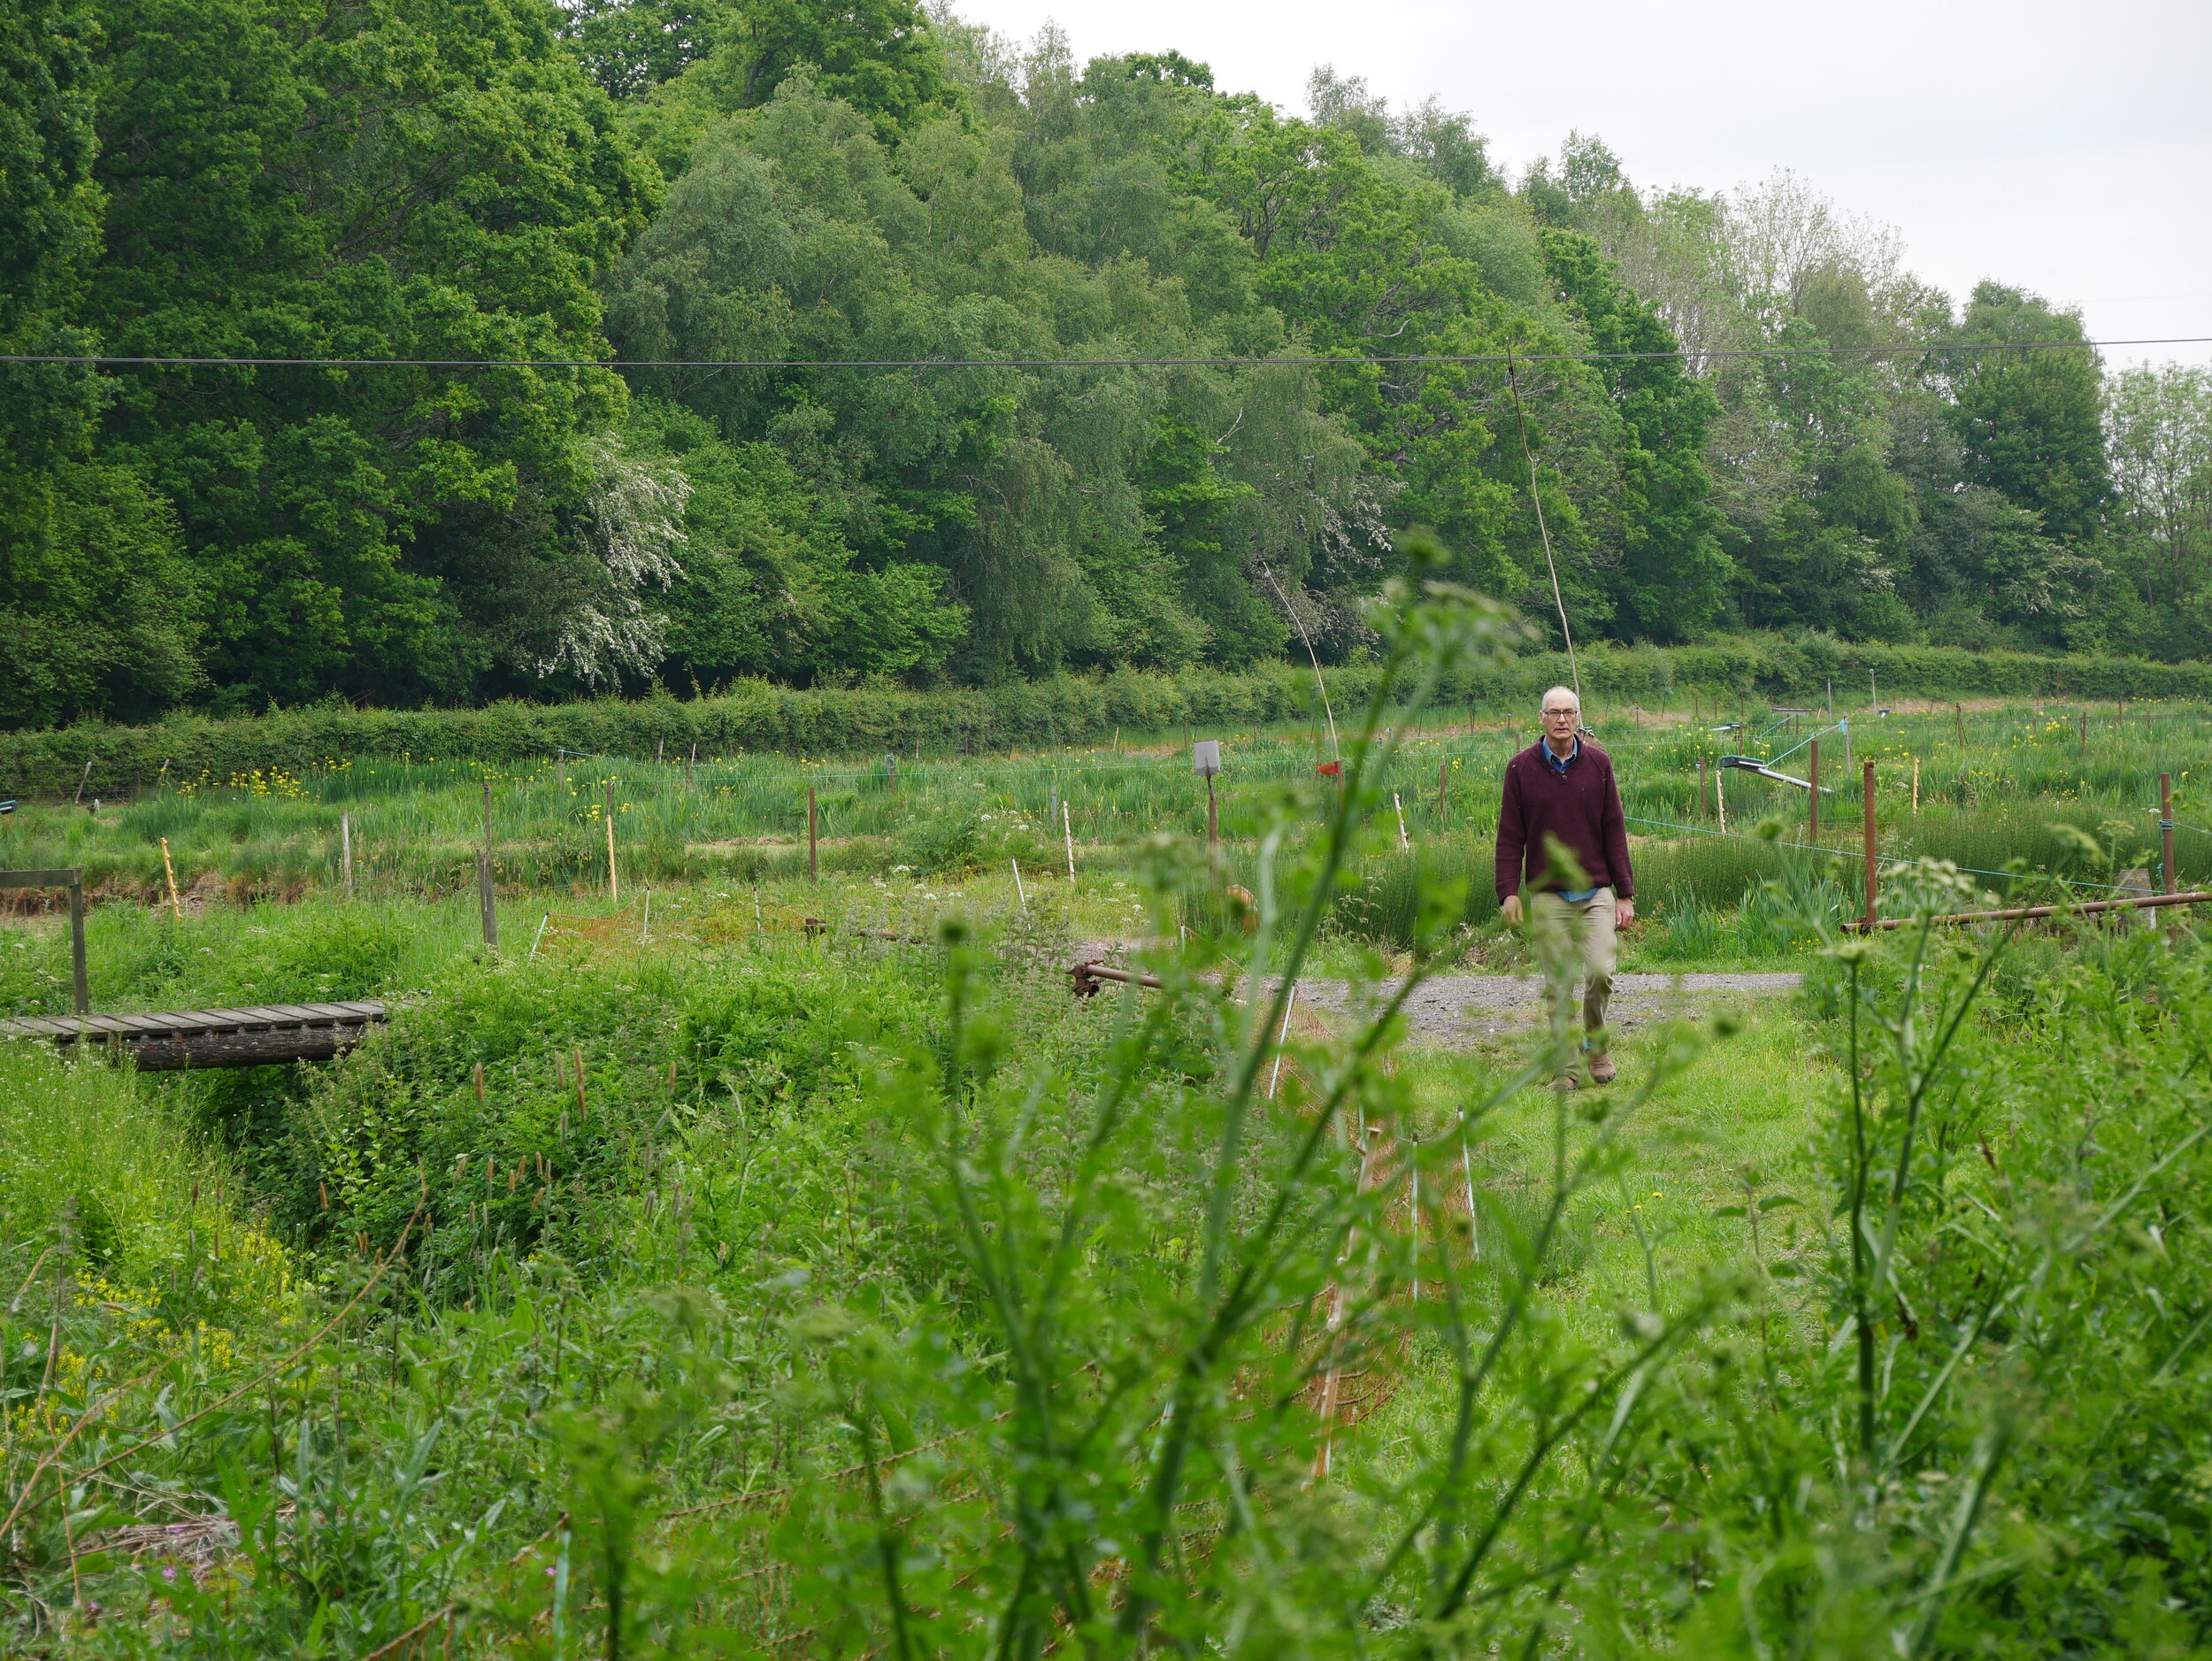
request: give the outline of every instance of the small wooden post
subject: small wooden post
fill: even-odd
[[[1819,839],[1819,796],[1820,791],[1819,742],[1816,738],[1809,742],[1809,781],[1811,788],[1809,793],[1809,842],[1817,846]]]
[[[1916,755],[1913,757],[1911,779],[1911,816],[1916,819],[1919,808],[1921,761]]]
[[[354,890],[353,856],[349,811],[341,811],[341,867],[342,886],[349,896]]]
[[[165,870],[165,877],[168,898],[174,920],[181,922],[180,903],[174,876],[173,861],[167,839],[163,837],[160,842]]]
[[[1698,816],[1702,819],[1709,816],[1710,808],[1708,787],[1708,765],[1705,757],[1700,757],[1697,761],[1698,795]]]
[[[1076,879],[1075,854],[1072,837],[1071,808],[1069,803],[1064,799],[1061,805],[1068,875],[1071,886]]]
[[[68,892],[74,1007],[76,1014],[85,1017],[90,1013],[86,941],[84,919],[84,901],[81,871],[73,872]]]
[[[1956,722],[1956,742],[1962,749],[1964,744],[1964,734],[1962,703],[1955,703],[1955,715]]]
[[[1871,932],[1878,915],[1877,842],[1875,763],[1870,759],[1863,762],[1863,782],[1864,897],[1863,922],[1868,932]]]
[[[808,788],[808,834],[810,880],[818,884],[818,819],[816,786],[810,782]]]
[[[495,951],[499,944],[492,857],[491,786],[488,780],[483,783],[483,842],[478,857],[480,899],[484,940],[488,948]]]
[[[1445,823],[1446,797],[1449,770],[1449,761],[1440,762],[1437,822],[1440,830]]]
[[[2085,762],[2086,757],[2089,719],[2087,710],[2081,711],[2080,721],[2079,756]]]
[[[885,758],[887,765],[887,770],[889,792],[895,796],[899,788],[898,759],[895,752],[887,752]]]
[[[611,904],[619,905],[619,893],[614,822],[615,797],[614,783],[611,778],[604,786],[604,814],[609,887]]]
[[[2171,806],[2171,774],[2162,772],[2160,775],[2161,802],[2160,814],[2162,842],[2162,879],[2161,892],[2170,894],[2177,891],[2174,873],[2174,823]]]
[[[557,749],[557,787],[562,793],[565,794],[565,749]]]
[[[690,788],[693,783],[693,777],[696,761],[697,744],[695,741],[691,744],[684,777],[686,788]]]
[[[1217,809],[1212,773],[1206,774],[1208,794],[1208,837],[1210,849],[1217,845]]]

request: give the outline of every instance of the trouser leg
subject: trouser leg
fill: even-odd
[[[1575,906],[1577,943],[1585,976],[1583,1018],[1591,1050],[1601,1055],[1607,1050],[1606,1018],[1617,965],[1617,948],[1614,891],[1608,886]]]
[[[1537,892],[1527,896],[1528,934],[1540,970],[1544,975],[1555,1033],[1563,1036],[1572,1027],[1574,992],[1579,948],[1576,934],[1572,906],[1556,893]]]

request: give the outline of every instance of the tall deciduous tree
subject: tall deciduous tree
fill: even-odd
[[[104,83],[96,177],[105,194],[106,250],[90,283],[86,318],[120,354],[306,358],[561,359],[599,356],[597,281],[646,218],[651,181],[617,139],[612,112],[530,0],[403,0],[366,10],[325,0],[103,0]],[[303,699],[333,690],[382,702],[466,696],[543,659],[574,608],[592,604],[607,582],[587,525],[592,471],[583,440],[619,413],[623,388],[603,371],[521,367],[489,369],[156,368],[127,374],[109,419],[105,454],[131,465],[173,504],[211,603],[210,669],[235,696]]]
[[[2102,368],[2097,351],[2085,344],[2079,312],[2060,310],[2025,291],[1987,281],[1978,284],[1953,341],[1959,345],[1985,348],[2004,342],[2027,345],[2021,352],[1980,350],[1952,352],[1947,367],[1970,480],[1999,491],[2016,505],[2039,515],[2045,532],[2060,539],[2083,540],[2098,534],[2111,493],[2104,451]]]

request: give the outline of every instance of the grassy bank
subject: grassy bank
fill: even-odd
[[[1118,672],[1100,677],[1067,676],[992,688],[915,691],[890,686],[803,690],[746,681],[687,700],[666,695],[546,705],[505,703],[478,710],[403,711],[357,710],[335,704],[224,720],[181,715],[141,728],[97,725],[0,734],[0,791],[111,796],[166,780],[293,773],[349,759],[467,761],[504,767],[547,759],[562,749],[636,761],[764,753],[822,757],[947,756],[1108,743],[1113,737],[1233,731],[1287,722],[1318,727],[1324,717],[1306,666],[1278,662],[1243,673]],[[1616,726],[1627,708],[1755,711],[1769,701],[1864,711],[1872,700],[2049,697],[2073,702],[2212,701],[2212,665],[1870,645],[1755,636],[1696,647],[1586,650],[1578,671],[1594,714]],[[1443,706],[1522,716],[1547,686],[1571,679],[1564,656],[1536,653],[1505,664],[1454,667],[1439,690]],[[1331,693],[1340,718],[1357,709],[1375,682],[1373,665],[1329,670]]]

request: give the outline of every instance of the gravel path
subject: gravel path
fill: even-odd
[[[1439,977],[1417,988],[1405,1006],[1410,1035],[1415,1041],[1452,1045],[1502,1034],[1541,1021],[1545,1018],[1544,983],[1540,976],[1489,976]],[[1706,1014],[1731,1004],[1786,995],[1801,986],[1800,973],[1624,974],[1617,976],[1609,1018],[1615,1030],[1630,1031],[1650,1021]],[[1352,983],[1340,980],[1302,979],[1299,984],[1300,1001],[1343,1018],[1353,1015]],[[1385,981],[1367,989],[1370,996],[1389,996],[1398,983]]]

